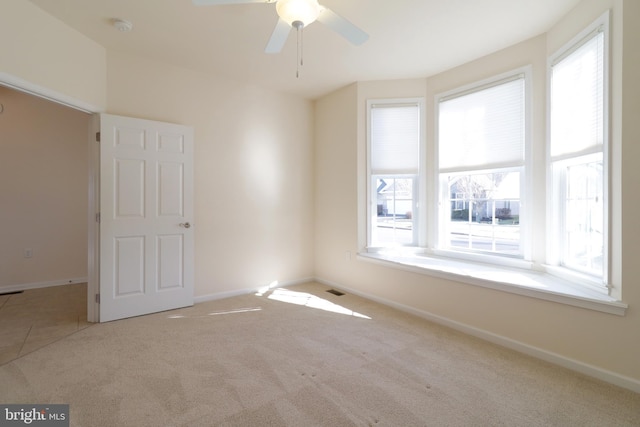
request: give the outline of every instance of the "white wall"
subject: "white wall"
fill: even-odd
[[[192,126],[195,130],[195,239],[196,297],[232,293],[265,285],[275,281],[282,283],[313,277],[314,196],[313,179],[313,107],[311,102],[294,97],[119,53],[108,52],[108,113],[172,122]]]
[[[21,287],[42,286],[87,280],[87,230],[88,186],[87,139],[90,115],[45,100],[0,86],[0,103],[3,107],[0,117],[0,193],[1,197],[0,226],[0,290]],[[29,249],[33,252],[31,258],[24,258],[24,249]]]
[[[335,92],[317,101],[316,128],[316,207],[316,274],[320,279],[439,319],[443,321],[534,353],[547,355],[550,360],[562,360],[573,367],[600,374],[623,385],[640,389],[640,339],[640,315],[634,307],[640,306],[639,265],[633,258],[639,251],[640,229],[636,223],[638,199],[632,194],[640,179],[640,171],[632,166],[639,157],[637,142],[640,137],[638,103],[639,81],[638,41],[640,34],[637,24],[640,5],[634,0],[585,0],[546,35],[537,37],[449,71],[425,79],[397,82],[364,82]],[[631,308],[622,317],[511,294],[395,269],[346,256],[345,252],[355,253],[363,241],[364,225],[357,222],[358,214],[363,218],[365,188],[366,98],[426,96],[428,142],[434,142],[434,94],[530,64],[534,75],[534,139],[545,141],[546,57],[609,8],[613,7],[614,58],[612,67],[614,141],[622,155],[613,166],[613,173],[621,183],[623,202],[614,207],[614,228],[622,229],[614,243],[615,262],[621,263],[622,298]],[[535,162],[544,162],[544,144],[539,144],[533,156]],[[324,207],[342,205],[341,216],[331,215]],[[544,176],[535,176],[534,186],[544,186]],[[544,227],[544,212],[539,212],[538,228]],[[624,36],[624,53],[620,44]]]

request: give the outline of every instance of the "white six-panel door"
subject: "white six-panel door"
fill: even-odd
[[[193,305],[194,264],[193,259],[194,242],[193,231],[193,129],[185,126],[104,114],[100,115],[100,286],[100,305],[99,316],[101,322]]]

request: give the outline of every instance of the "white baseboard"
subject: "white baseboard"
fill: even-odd
[[[516,351],[569,369],[606,382],[621,387],[640,393],[640,380],[629,377],[542,349],[499,335],[437,315],[370,294],[346,287],[332,281],[316,278],[316,282],[344,291],[417,316],[427,320]]]
[[[43,288],[64,285],[83,283],[87,283],[88,279],[87,277],[80,277],[82,278],[63,279],[51,281],[42,282],[38,282],[18,284],[12,285],[0,286],[0,294],[3,293],[15,292],[33,289]]]
[[[223,299],[253,293],[264,292],[269,289],[277,287],[287,287],[315,281],[314,277],[285,282],[274,282],[253,288],[247,288],[239,290],[229,291],[210,294],[194,297],[194,303],[199,303]]]

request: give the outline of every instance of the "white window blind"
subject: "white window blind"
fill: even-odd
[[[371,144],[371,173],[376,175],[393,174],[417,174],[419,169],[420,141],[420,109],[417,104],[411,105],[396,105],[372,106],[370,112],[371,128],[370,132]]]
[[[440,172],[487,167],[520,166],[524,161],[525,133],[525,89],[524,76],[517,77],[466,93],[443,98],[439,103],[439,139],[438,146]]]
[[[595,35],[591,35],[587,40],[576,49],[571,51],[551,66],[551,142],[550,149],[552,157],[582,152],[590,149],[601,150],[604,138],[604,129],[603,125],[604,115],[603,109],[604,105],[604,33],[599,29]]]

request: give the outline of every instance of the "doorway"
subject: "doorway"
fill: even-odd
[[[2,162],[0,169],[0,193],[4,199],[0,211],[0,293],[41,289],[70,284],[87,287],[88,275],[87,259],[88,203],[87,179],[89,167],[87,137],[91,120],[91,114],[4,85],[0,81],[0,158]]]

